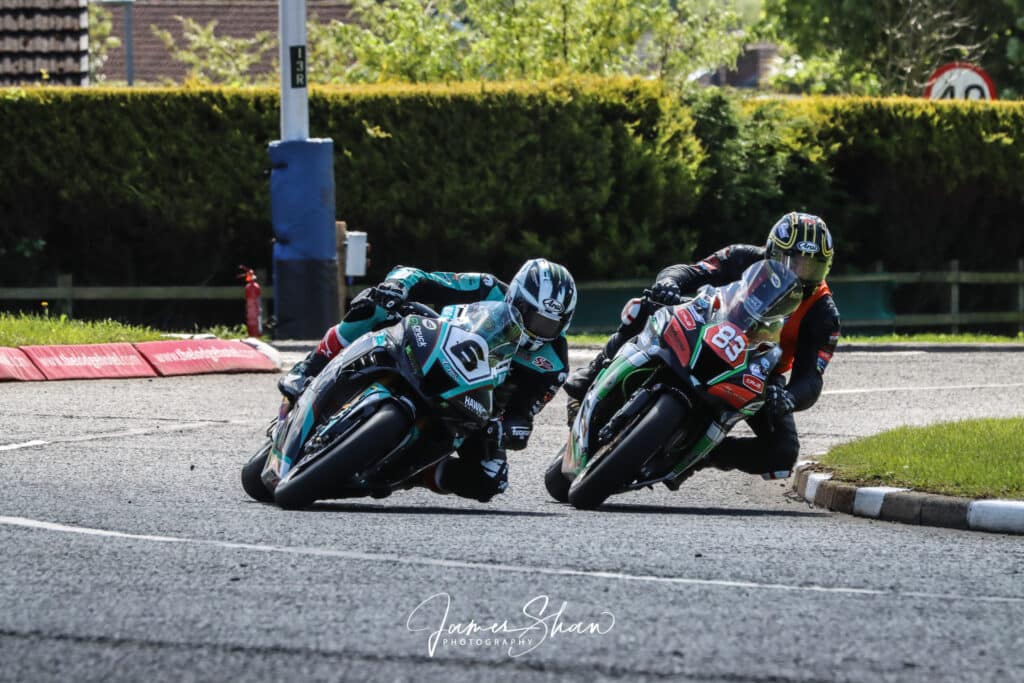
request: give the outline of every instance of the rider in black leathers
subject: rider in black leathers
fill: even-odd
[[[679,302],[684,294],[692,294],[702,285],[721,286],[737,280],[748,266],[760,259],[769,258],[780,260],[797,274],[803,285],[803,302],[786,322],[781,335],[782,358],[768,387],[765,406],[747,421],[756,436],[752,438],[729,437],[713,451],[707,463],[720,469],[737,469],[769,479],[789,477],[799,453],[799,442],[792,412],[808,409],[817,401],[823,386],[823,374],[834,353],[840,334],[839,312],[824,279],[832,265],[833,247],[831,236],[823,220],[813,215],[794,212],[782,217],[772,228],[765,246],[732,245],[718,251],[694,265],[678,264],[661,270],[646,297],[658,304],[673,305]],[[599,372],[625,342],[640,332],[653,309],[646,300],[634,299],[623,309],[622,326],[608,340],[604,349],[589,365],[572,374],[563,387],[570,398],[570,418]],[[788,384],[781,374],[791,370]]]

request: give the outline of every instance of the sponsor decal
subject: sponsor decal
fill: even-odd
[[[766,373],[765,368],[763,368],[760,362],[754,363],[750,366],[750,373],[755,377],[764,381]]]
[[[561,372],[558,376],[557,380],[559,384],[560,385],[566,381],[568,376],[569,375],[565,372]]]
[[[784,241],[788,240],[790,236],[790,225],[788,217],[778,223],[776,227],[776,232],[779,238]]]
[[[819,374],[823,374],[833,355],[833,354],[826,351],[819,351],[817,355],[816,366]]]
[[[484,285],[490,287],[494,285],[494,278],[490,275],[484,275],[482,280]]]
[[[691,331],[696,329],[696,324],[693,316],[687,308],[678,308],[675,314],[684,328]]]
[[[420,325],[413,325],[411,329],[414,338],[417,346],[422,348],[428,346],[424,336]]]
[[[750,374],[745,374],[742,379],[742,383],[748,388],[757,393],[763,392],[764,388],[764,383],[762,379]]]
[[[545,371],[553,371],[553,364],[548,359],[541,356],[535,356],[532,360],[532,364],[537,367]]]
[[[543,304],[548,311],[557,314],[561,314],[564,310],[564,306],[558,301],[552,298],[544,299]]]
[[[422,325],[425,329],[432,330],[437,330],[437,324],[433,319],[426,318],[422,320]]]
[[[463,399],[463,404],[473,412],[479,415],[486,415],[487,411],[482,404],[471,396],[466,395]]]
[[[770,278],[770,282],[773,287],[777,288],[781,288],[781,280],[776,273],[772,273]]]
[[[807,241],[806,240],[800,242],[796,245],[799,250],[803,252],[810,253],[816,253],[820,251],[818,245],[813,242]]]
[[[836,346],[840,337],[840,332],[835,332],[829,336],[828,344],[832,346]]]

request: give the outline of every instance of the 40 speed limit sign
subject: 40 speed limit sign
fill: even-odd
[[[924,96],[930,100],[948,99],[971,100],[993,100],[997,99],[996,89],[989,75],[979,67],[971,64],[955,62],[946,64],[936,69],[930,77],[925,87]]]

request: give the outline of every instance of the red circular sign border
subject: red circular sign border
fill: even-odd
[[[924,95],[925,99],[931,99],[931,92],[935,83],[943,74],[954,69],[965,69],[973,71],[981,77],[986,84],[991,95],[991,101],[997,100],[998,98],[995,86],[989,75],[980,67],[976,65],[964,62],[951,62],[938,67],[932,74],[926,84]]]

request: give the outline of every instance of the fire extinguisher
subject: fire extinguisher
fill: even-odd
[[[238,277],[246,282],[244,290],[246,319],[245,323],[250,337],[262,337],[261,289],[254,271],[246,266],[239,266],[240,272]]]

